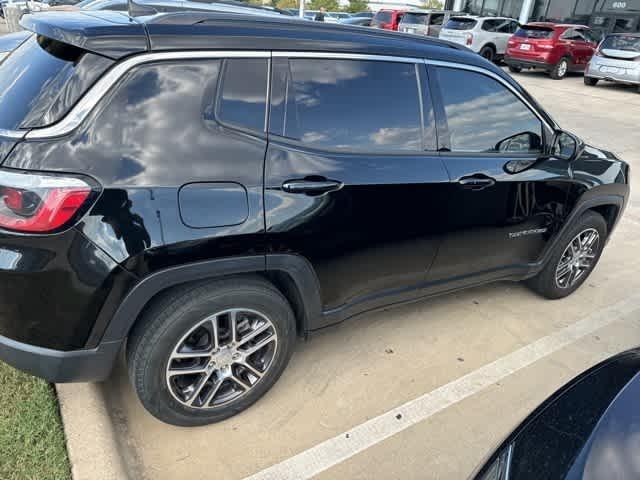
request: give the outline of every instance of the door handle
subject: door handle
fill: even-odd
[[[483,176],[472,176],[461,178],[458,183],[464,188],[476,191],[482,190],[492,186],[496,183],[494,179],[489,177]]]
[[[343,187],[343,183],[338,181],[323,179],[314,180],[306,179],[302,179],[300,180],[290,180],[283,183],[282,188],[286,193],[301,193],[311,195],[320,195],[339,190]]]

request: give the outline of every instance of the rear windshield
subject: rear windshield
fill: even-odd
[[[6,58],[0,65],[0,129],[13,130],[25,128],[46,126],[59,120],[77,101],[90,85],[112,64],[111,60],[88,53],[78,48],[40,36],[33,35]]]
[[[476,24],[476,20],[469,18],[460,17],[456,18],[451,18],[445,26],[446,29],[457,30],[469,30],[474,28]]]
[[[627,51],[640,53],[640,37],[636,36],[618,35],[614,35],[610,36],[607,36],[602,43],[600,49],[606,49]]]
[[[554,30],[549,28],[533,27],[521,27],[516,31],[515,36],[520,37],[530,38],[537,39],[547,39],[552,38]]]
[[[426,22],[428,14],[421,13],[417,13],[407,12],[402,19],[401,23],[406,24],[417,24],[424,25]]]

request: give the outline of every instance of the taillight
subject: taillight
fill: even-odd
[[[94,189],[90,184],[79,178],[27,172],[21,173],[16,171],[0,170],[0,228],[8,230],[29,233],[48,233],[58,230],[63,227],[75,217],[88,202]]]
[[[473,39],[473,35],[469,33],[467,33],[466,36],[466,45],[468,46],[472,45]]]

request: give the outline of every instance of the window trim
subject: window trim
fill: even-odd
[[[277,58],[281,57],[367,60],[434,65],[473,71],[489,76],[501,83],[525,103],[550,131],[558,128],[545,111],[544,115],[505,79],[485,68],[454,62],[426,59],[417,57],[405,57],[385,55],[345,53],[335,52],[261,51],[215,50],[217,51],[185,51],[146,53],[130,57],[116,64],[92,86],[71,110],[57,123],[48,127],[28,130],[2,131],[0,135],[9,138],[33,140],[41,140],[55,138],[69,134],[81,125],[98,104],[115,85],[133,68],[142,64],[174,60],[186,60],[232,58]]]

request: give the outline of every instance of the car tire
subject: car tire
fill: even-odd
[[[552,69],[550,72],[550,77],[555,80],[560,80],[564,78],[567,74],[569,69],[569,62],[567,58],[563,56],[558,62]]]
[[[245,410],[259,399],[275,384],[287,365],[295,345],[296,325],[293,312],[285,297],[271,283],[257,277],[236,277],[187,285],[168,291],[144,311],[129,337],[127,347],[127,363],[130,380],[144,407],[159,420],[177,426],[198,426],[219,422]]]
[[[508,68],[511,73],[520,73],[522,70],[522,68],[520,67],[509,65]]]
[[[584,76],[584,84],[588,86],[595,86],[598,82],[599,80],[596,78]]]
[[[489,45],[485,45],[479,52],[480,56],[491,62],[495,61],[496,55],[495,49],[491,46]]]
[[[599,261],[607,235],[607,223],[601,215],[593,211],[587,211],[576,223],[565,232],[554,247],[546,264],[542,271],[527,281],[528,286],[541,295],[549,299],[559,299],[568,296],[580,287],[591,273]],[[577,257],[573,250],[581,244],[577,238],[581,238],[588,254],[579,249]],[[589,238],[593,243],[590,250],[586,249]],[[568,267],[570,272],[566,273]],[[597,237],[593,237],[597,232]]]

